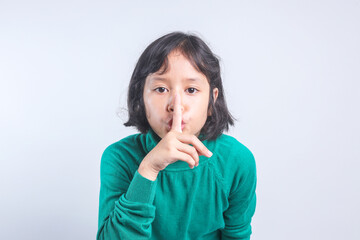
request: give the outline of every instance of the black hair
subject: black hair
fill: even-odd
[[[167,34],[157,39],[148,46],[141,55],[132,74],[131,79],[129,84],[127,102],[128,107],[129,119],[124,125],[127,126],[135,126],[141,133],[145,133],[151,128],[147,120],[143,96],[145,81],[149,74],[157,72],[162,66],[165,69],[159,74],[163,74],[168,69],[168,60],[167,56],[174,50],[178,50],[190,61],[194,68],[205,75],[210,85],[210,93],[208,109],[212,114],[207,119],[200,133],[202,140],[208,139],[211,140],[216,139],[224,130],[228,131],[230,125],[234,125],[235,118],[231,115],[227,107],[225,99],[220,70],[219,59],[210,49],[204,41],[194,34],[188,34],[177,31]],[[218,87],[218,96],[215,104],[213,97],[213,89]]]

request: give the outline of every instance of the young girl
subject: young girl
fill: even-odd
[[[254,157],[250,150],[234,138],[222,133],[231,125],[235,125],[226,105],[220,72],[219,61],[206,44],[197,36],[180,32],[173,32],[156,40],[148,46],[140,57],[131,78],[128,93],[129,120],[123,125],[136,127],[141,133],[126,137],[106,148],[101,159],[100,176],[101,180],[97,239],[130,239],[164,239],[168,240],[195,239],[250,239],[251,231],[251,220],[255,211],[256,201],[256,167]]]

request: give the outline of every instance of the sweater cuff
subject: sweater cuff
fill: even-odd
[[[129,186],[125,196],[127,200],[136,202],[147,203],[152,204],[154,200],[155,196],[156,188],[158,180],[152,181],[144,177],[136,170],[136,171],[132,180]]]

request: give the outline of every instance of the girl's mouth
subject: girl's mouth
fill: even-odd
[[[170,131],[172,127],[172,120],[170,121],[169,122],[167,126],[167,130]],[[185,126],[185,124],[182,120],[181,126],[181,130],[183,130]]]

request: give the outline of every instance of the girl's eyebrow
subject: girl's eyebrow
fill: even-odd
[[[169,80],[167,78],[159,77],[152,77],[154,78],[150,78],[154,81],[165,81],[165,82]],[[197,78],[185,78],[184,80],[195,82],[201,82],[201,79]]]

